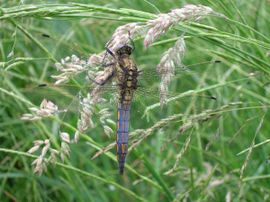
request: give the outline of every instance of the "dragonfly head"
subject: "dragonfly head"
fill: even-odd
[[[126,44],[122,46],[116,50],[116,54],[120,56],[125,55],[131,55],[134,49],[134,47],[132,45]]]

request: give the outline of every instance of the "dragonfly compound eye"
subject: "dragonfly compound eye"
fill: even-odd
[[[116,52],[118,55],[131,55],[133,51],[133,47],[130,45],[123,45],[123,46],[119,48]]]

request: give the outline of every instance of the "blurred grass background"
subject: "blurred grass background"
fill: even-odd
[[[270,61],[269,56],[270,28],[269,24],[270,2],[265,0],[227,0],[221,1],[209,0],[179,1],[127,0],[75,1],[92,7],[82,9],[66,1],[1,1],[0,14],[0,60],[1,64],[0,97],[0,201],[163,201],[270,201],[269,168],[269,115],[268,111],[270,87],[269,83]],[[125,176],[119,176],[114,154],[114,150],[91,161],[98,148],[102,148],[115,141],[115,136],[108,137],[104,133],[101,125],[96,118],[96,127],[87,131],[77,144],[72,145],[70,159],[63,163],[48,167],[48,171],[40,176],[33,174],[31,164],[34,157],[26,153],[33,141],[39,139],[54,138],[58,140],[59,122],[50,120],[42,122],[26,122],[19,120],[22,114],[28,112],[31,103],[38,106],[43,98],[48,98],[63,107],[72,100],[67,94],[44,92],[32,87],[45,82],[54,83],[50,76],[57,73],[53,63],[73,54],[86,60],[91,54],[101,52],[116,28],[128,22],[149,20],[148,16],[136,12],[141,11],[148,13],[168,12],[174,8],[179,8],[188,3],[202,4],[210,7],[214,10],[227,16],[227,20],[216,17],[209,17],[200,23],[182,24],[171,30],[155,44],[147,50],[143,49],[142,40],[135,41],[136,50],[133,56],[140,68],[153,73],[163,53],[174,44],[175,38],[185,32],[187,49],[183,62],[186,66],[202,62],[220,60],[218,64],[211,63],[193,66],[190,74],[180,71],[170,86],[170,92],[174,95],[180,95],[190,90],[195,90],[194,96],[189,96],[174,100],[162,108],[158,107],[148,111],[148,119],[142,117],[146,109],[159,102],[157,91],[155,97],[138,95],[132,107],[130,131],[149,128],[156,123],[173,115],[183,113],[183,117],[169,121],[162,127],[153,131],[150,136],[128,154]],[[196,114],[205,113],[205,117],[211,113],[206,110],[218,110],[218,116],[208,119],[193,120],[191,129],[179,133],[179,127],[183,126]],[[78,116],[75,110],[66,116],[64,122],[75,127]],[[139,81],[145,86],[151,88],[159,84],[157,79]],[[174,166],[177,158],[181,158],[170,176],[164,174]],[[107,104],[112,112],[116,121],[116,106]],[[212,95],[216,100],[204,98],[195,95]],[[236,102],[242,102],[225,109],[221,107]],[[236,154],[248,148],[252,148],[241,155]],[[73,133],[72,129],[67,127],[65,131]],[[124,10],[119,8],[131,9],[129,14]],[[106,8],[114,9],[112,13]],[[50,3],[58,4],[50,7]],[[27,7],[31,4],[37,7]]]

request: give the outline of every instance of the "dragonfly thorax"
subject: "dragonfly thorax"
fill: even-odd
[[[138,71],[136,65],[130,57],[124,57],[119,60],[116,71],[117,82],[119,87],[119,102],[125,104],[130,104],[133,97],[133,94],[134,92],[137,88],[137,83]]]

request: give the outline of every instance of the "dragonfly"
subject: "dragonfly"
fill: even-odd
[[[134,93],[137,88],[137,79],[140,72],[137,68],[137,66],[134,61],[130,56],[134,49],[134,44],[132,40],[132,45],[124,44],[117,48],[113,53],[108,47],[109,42],[106,47],[106,52],[105,57],[109,53],[112,57],[114,61],[107,64],[102,65],[108,69],[109,74],[106,75],[106,78],[102,78],[99,82],[98,79],[90,79],[99,86],[103,86],[111,77],[115,77],[118,89],[118,107],[117,112],[118,116],[117,121],[116,144],[116,153],[118,162],[119,172],[121,175],[124,173],[124,169],[126,158],[128,151],[128,137],[129,123],[131,104],[132,99]]]
[[[128,151],[128,139],[129,121],[130,115],[131,103],[134,93],[138,87],[137,80],[140,73],[134,61],[130,56],[135,48],[132,45],[124,44],[117,49],[114,54],[108,47],[107,51],[113,58],[114,62],[113,62],[108,65],[112,67],[112,72],[108,75],[108,78],[115,76],[117,81],[118,91],[118,112],[117,110],[118,117],[117,122],[116,145],[116,150],[119,169],[119,173],[122,175],[124,173],[124,169],[126,158]],[[105,85],[106,79],[101,82],[93,81],[99,85]]]
[[[139,70],[134,60],[131,56],[135,49],[134,43],[130,44],[124,44],[117,49],[117,50],[113,52],[108,48],[106,46],[106,54],[108,53],[112,59],[108,64],[103,64],[104,70],[109,70],[107,75],[105,79],[94,78],[88,77],[94,86],[98,86],[102,88],[102,91],[107,92],[117,92],[118,96],[117,101],[117,112],[116,145],[116,153],[118,164],[119,173],[122,175],[124,172],[125,164],[128,152],[128,139],[130,120],[131,107],[131,103],[136,99],[136,95],[144,94],[144,96],[150,97],[154,95],[158,97],[158,90],[148,90],[139,83],[140,80],[154,79],[159,76],[152,71]],[[206,61],[198,64],[194,64],[184,68],[180,69],[180,73],[184,75],[183,73],[194,73],[189,71],[189,67],[207,64],[215,63],[219,63],[221,61]],[[216,98],[210,94],[209,96],[202,95],[209,98],[215,100]],[[47,84],[40,84],[39,86],[42,88],[48,86]],[[92,87],[86,86],[89,92],[94,89]],[[116,80],[116,84],[109,84],[113,79]],[[71,86],[67,85],[62,87],[68,88],[72,88]],[[170,96],[174,94],[168,94]]]

